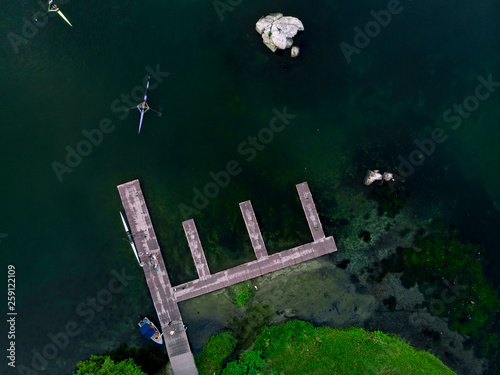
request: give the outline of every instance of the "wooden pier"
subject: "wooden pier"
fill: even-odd
[[[332,237],[328,237],[316,242],[311,243],[280,252],[258,260],[249,262],[211,275],[207,278],[203,280],[199,279],[176,287],[175,296],[177,301],[179,302],[211,292],[278,270],[336,251],[336,247]]]
[[[143,268],[146,279],[161,326],[163,337],[174,373],[178,375],[194,375],[198,374],[191,351],[178,305],[172,290],[168,275],[154,231],[138,179],[118,186],[118,189],[132,233],[134,233],[134,238],[141,262],[145,263]],[[170,335],[171,330],[174,334]]]
[[[189,246],[195,265],[198,275],[202,280],[208,277],[210,274],[209,268],[205,256],[193,218],[182,223]]]
[[[239,204],[246,226],[251,242],[253,248],[256,255],[257,259],[263,259],[268,257],[268,253],[261,234],[251,202],[252,201],[246,201]]]
[[[166,269],[138,179],[118,186],[120,195],[130,227],[137,247],[153,302],[159,318],[171,364],[176,375],[197,375],[197,371],[177,303],[195,297],[281,269],[337,251],[334,239],[325,235],[307,182],[296,185],[302,206],[313,238],[313,242],[280,252],[269,256],[250,201],[240,202],[240,208],[257,258],[258,259],[211,275],[195,224],[192,219],[182,223],[199,278],[181,285],[172,287]]]
[[[309,188],[307,182],[305,182],[296,185],[300,200],[308,222],[309,227],[314,240],[315,241],[325,237],[325,236],[312,196]]]

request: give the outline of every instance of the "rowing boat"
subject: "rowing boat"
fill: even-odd
[[[72,24],[70,22],[59,9],[57,12],[72,28]]]
[[[147,102],[148,92],[150,80],[151,77],[148,77],[148,80],[146,86],[144,97],[142,102],[135,106],[130,108],[126,108],[123,110],[128,111],[135,108],[137,108],[141,113],[138,134],[140,134],[143,121],[144,117],[144,114],[149,110],[153,111],[153,112],[157,113],[158,116],[161,116],[161,112],[158,111],[154,109],[150,108]]]
[[[129,242],[131,246],[135,256],[140,266],[141,263],[137,252],[137,251],[132,235],[121,212],[120,213],[120,214],[125,230],[128,237]]]
[[[141,320],[138,324],[140,332],[147,338],[152,340],[153,341],[158,344],[162,344],[163,342],[162,334],[154,324],[153,322],[146,317],[139,316]]]
[[[58,6],[54,3],[53,4],[53,0],[48,0],[49,5],[48,10],[48,12],[55,12],[60,15],[63,20],[65,20],[72,28],[72,24],[70,22],[60,10]]]
[[[137,105],[137,107],[141,113],[140,121],[139,126],[138,134],[140,134],[142,124],[144,116],[144,115],[150,108],[148,104],[147,103],[147,97],[149,86],[149,77],[147,82],[146,89],[144,97],[143,102]]]

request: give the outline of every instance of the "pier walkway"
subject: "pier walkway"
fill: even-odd
[[[161,326],[164,340],[172,367],[176,375],[194,375],[198,374],[191,351],[178,305],[172,290],[170,282],[146,205],[138,179],[118,186],[119,193],[124,207],[131,231],[134,235],[134,239],[141,262],[146,263],[143,268],[146,279]],[[174,331],[173,336],[168,333]]]
[[[240,202],[240,208],[257,258],[258,259],[211,275],[194,221],[188,220],[182,223],[199,278],[172,288],[146,205],[138,179],[118,186],[119,192],[141,261],[145,263],[143,267],[146,279],[161,326],[171,364],[176,375],[198,375],[177,303],[195,297],[281,269],[337,251],[334,239],[325,235],[307,182],[295,185],[313,238],[312,242],[271,255],[268,255],[254,211],[250,201]],[[173,336],[167,333],[174,330]]]
[[[206,279],[210,274],[209,268],[205,256],[197,230],[193,218],[182,223],[188,243],[195,265],[198,275],[202,279]]]
[[[253,248],[255,253],[258,260],[268,257],[268,253],[261,234],[255,215],[251,202],[252,201],[246,201],[239,204],[251,242]]]

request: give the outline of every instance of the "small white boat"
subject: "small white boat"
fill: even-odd
[[[120,211],[120,215],[126,232],[128,239],[129,242],[131,246],[135,256],[140,266],[141,264],[136,247],[131,233],[121,212]]]
[[[162,335],[155,325],[146,317],[142,317],[141,321],[138,323],[139,329],[143,336],[153,341],[158,344],[162,344],[163,340]]]

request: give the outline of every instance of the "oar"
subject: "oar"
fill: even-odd
[[[161,117],[162,113],[158,111],[154,110],[150,108],[148,109],[158,114],[159,117]],[[137,109],[137,106],[135,106],[133,107],[124,109],[124,111],[127,111],[133,109]],[[137,104],[139,105],[142,103]]]
[[[158,115],[160,118],[162,114],[161,113],[161,112],[154,110],[150,108],[149,107],[150,110],[158,114]]]
[[[34,18],[34,22],[38,22],[39,18],[41,18],[41,17],[49,14],[51,12],[47,11],[43,13],[37,18]]]

